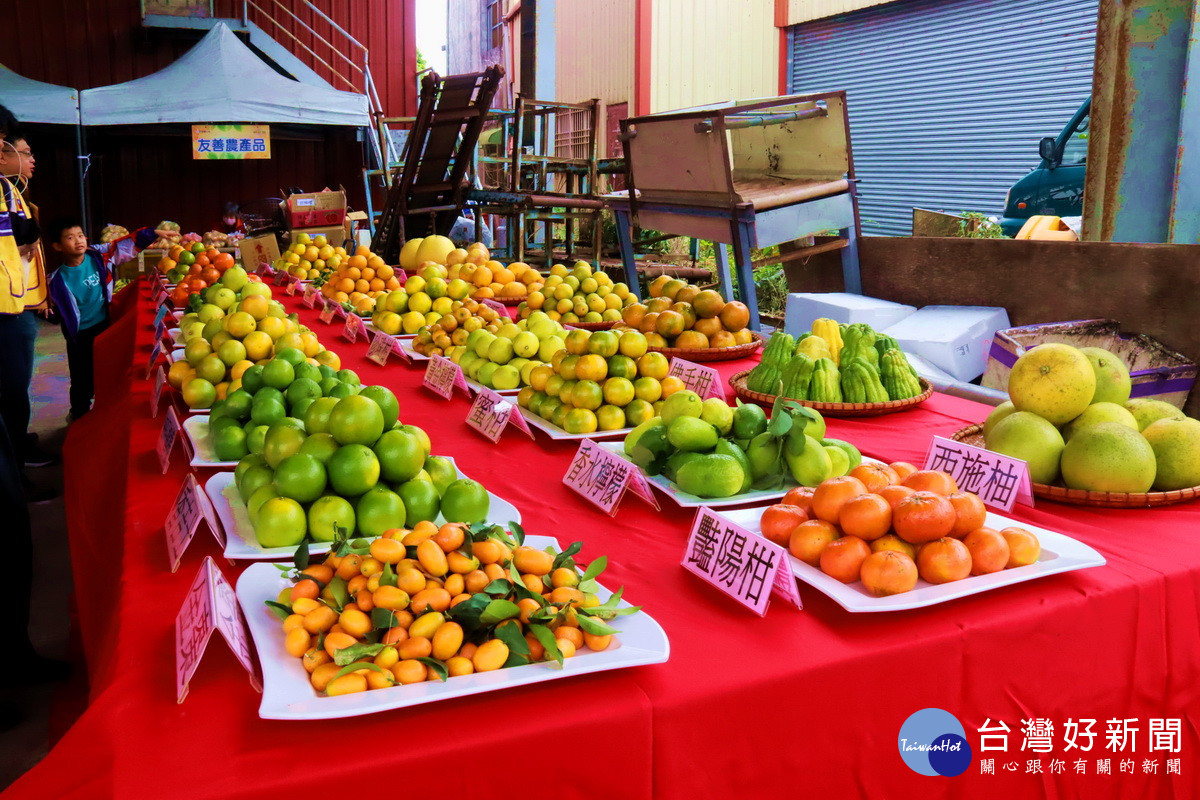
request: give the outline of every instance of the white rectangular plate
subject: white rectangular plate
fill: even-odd
[[[212,501],[226,536],[225,556],[231,559],[254,560],[289,560],[295,553],[296,547],[264,548],[257,543],[248,515],[247,509],[236,488],[232,471],[215,473],[205,484],[205,490]],[[522,521],[520,512],[509,502],[489,492],[490,504],[489,521],[499,524]],[[309,552],[313,555],[328,553],[331,544],[314,542],[309,544]],[[459,478],[470,477],[459,471]],[[441,523],[444,519],[439,515],[436,521]]]
[[[844,584],[788,554],[792,573],[802,581],[821,591],[850,612],[874,612],[906,610],[925,607],[1005,586],[1016,584],[1054,574],[1091,567],[1104,566],[1106,559],[1092,548],[1068,536],[1024,523],[989,511],[985,524],[997,530],[1012,526],[1024,528],[1037,537],[1041,545],[1041,555],[1037,563],[980,576],[973,576],[946,584],[935,585],[919,579],[915,588],[908,592],[886,597],[875,597],[867,592],[860,581]],[[717,512],[721,516],[754,533],[760,533],[760,518],[766,506]]]
[[[679,506],[687,508],[705,506],[712,508],[739,506],[782,498],[789,490],[799,485],[790,479],[783,488],[768,490],[754,490],[725,498],[704,498],[683,491],[662,474],[654,476],[646,476],[648,481],[657,489],[670,498]],[[628,460],[623,449],[623,442],[602,442],[601,446]],[[881,463],[871,458],[863,456],[863,461]]]
[[[582,440],[588,438],[596,440],[619,437],[624,438],[633,428],[624,428],[608,431],[597,431],[590,433],[572,434],[524,408],[518,408],[521,414],[531,426],[540,430],[554,440]]]
[[[450,678],[444,682],[426,682],[333,697],[317,696],[299,659],[287,655],[280,621],[265,607],[265,600],[275,600],[280,590],[290,584],[272,564],[253,564],[238,578],[236,593],[251,632],[263,674],[263,693],[258,715],[263,719],[307,720],[351,717],[591,673],[664,662],[669,658],[669,640],[660,625],[643,611],[616,619],[620,632],[607,650],[596,653],[582,648],[576,656],[566,660],[561,668],[553,663],[540,663]],[[557,542],[549,536],[527,536],[526,544],[540,548]],[[612,593],[603,587],[596,594],[603,603]]]
[[[177,346],[181,346],[183,344],[182,339],[182,332],[178,327],[170,329],[169,336],[170,340]]]
[[[217,460],[209,433],[209,414],[199,415],[186,417],[182,422],[182,426],[191,443],[193,455],[190,465],[194,467],[213,468],[232,468],[237,466],[238,461],[221,461]]]

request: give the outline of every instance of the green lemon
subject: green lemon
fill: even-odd
[[[273,483],[261,486],[246,500],[247,513],[252,525],[255,523],[259,509],[268,499],[281,496]]]
[[[263,366],[262,378],[265,385],[281,390],[287,388],[294,380],[294,369],[292,364],[285,360],[275,358]]]
[[[298,453],[306,437],[303,432],[287,424],[278,423],[270,426],[265,436],[263,454],[267,463],[272,469],[276,469],[285,458]]]
[[[246,441],[247,447],[250,453],[259,455],[261,457],[264,451],[266,434],[269,429],[268,425],[260,425],[250,422],[250,429],[246,433]]]
[[[383,411],[377,403],[367,397],[354,395],[341,399],[329,414],[329,431],[340,444],[351,444],[372,445],[383,433],[385,422]]]
[[[369,398],[379,405],[383,413],[385,431],[399,420],[399,404],[396,395],[388,388],[378,385],[366,386],[360,391],[358,396]]]
[[[455,522],[474,523],[486,520],[490,509],[490,497],[482,485],[470,479],[458,479],[448,485],[442,497],[441,512],[447,522]]]
[[[438,516],[440,505],[440,500],[436,487],[429,481],[414,479],[397,486],[397,492],[403,501],[406,510],[405,527],[412,527],[421,521],[434,521]]]
[[[251,420],[258,424],[265,425],[270,425],[282,419],[286,414],[284,404],[270,397],[260,398],[256,396],[251,409]]]
[[[285,361],[294,367],[302,363],[306,363],[306,357],[303,352],[296,348],[290,347],[285,347],[280,349],[275,353],[273,361]]]
[[[323,464],[327,462],[338,449],[339,445],[330,433],[318,433],[307,436],[299,452],[313,456]]]
[[[274,470],[264,464],[249,467],[243,474],[239,490],[240,496],[244,503],[256,490],[265,485],[273,484]]]
[[[246,433],[234,421],[231,424],[225,425],[212,432],[212,444],[217,460],[222,461],[238,461],[249,453],[246,441]]]
[[[265,501],[258,510],[257,521],[254,527],[256,537],[263,548],[285,547],[294,547],[304,539],[308,526],[305,511],[298,502],[289,498],[281,497],[274,497]]]
[[[357,497],[375,486],[380,477],[380,463],[372,450],[362,444],[350,444],[340,447],[325,464],[329,482],[335,492],[345,497]]]
[[[444,493],[449,484],[459,477],[453,460],[443,456],[429,456],[424,461],[423,468],[429,475],[432,482],[440,495]]]
[[[308,512],[308,532],[315,541],[324,542],[332,542],[339,528],[351,535],[356,529],[356,517],[353,505],[344,498],[334,495],[326,495],[316,499],[311,505]]]
[[[240,489],[242,478],[246,471],[254,466],[265,466],[266,462],[262,455],[251,453],[241,458],[234,470],[235,485]]]
[[[328,425],[330,414],[339,401],[335,398],[323,397],[314,401],[305,412],[303,418],[306,431],[311,434],[328,432]]]
[[[326,486],[326,471],[322,462],[312,455],[298,452],[283,459],[275,469],[274,484],[281,496],[288,497],[303,503],[311,502],[321,496]]]
[[[382,535],[386,530],[404,527],[407,515],[405,503],[398,494],[383,486],[377,486],[362,495],[356,505],[357,532],[364,537],[376,537]]]
[[[304,399],[312,399],[319,398],[323,395],[320,386],[317,382],[307,378],[299,378],[292,381],[285,391],[285,395],[289,406],[294,406],[300,401]]]
[[[425,460],[423,446],[418,437],[400,430],[391,430],[382,434],[376,442],[373,449],[380,462],[382,479],[390,483],[402,483],[411,479],[422,469]]]

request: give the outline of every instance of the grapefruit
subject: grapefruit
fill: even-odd
[[[1064,446],[1064,439],[1054,425],[1038,415],[1025,411],[1016,411],[996,423],[986,440],[986,449],[1026,461],[1028,465],[1030,478],[1034,483],[1051,484],[1058,477],[1060,459]]]
[[[490,507],[490,497],[484,487],[476,481],[465,478],[461,478],[450,483],[446,488],[441,501],[441,514],[447,522],[477,523],[486,520]]]
[[[294,547],[303,540],[307,532],[307,517],[301,505],[293,499],[282,497],[272,497],[264,502],[259,508],[254,526],[255,536],[263,548],[281,547]]]
[[[304,503],[315,501],[324,492],[326,484],[326,472],[323,463],[312,455],[298,452],[280,461],[274,474],[274,484],[280,495]]]
[[[356,394],[341,398],[329,414],[328,430],[341,445],[355,444],[371,446],[384,431],[384,414],[378,403],[360,394]]]
[[[1149,443],[1141,434],[1125,425],[1109,422],[1087,427],[1074,435],[1063,450],[1061,460],[1061,469],[1064,482],[1070,488],[1094,491],[1139,493],[1148,491],[1154,483],[1156,474],[1155,452]]]
[[[1037,346],[1020,357],[1013,367],[1008,380],[1008,393],[1016,409],[1033,413],[1056,425],[1065,424],[1083,412],[1091,402],[1096,389],[1096,376],[1088,358],[1076,348],[1063,344],[1050,343]]]
[[[360,444],[348,444],[339,448],[326,463],[326,468],[330,485],[337,494],[347,497],[356,497],[364,493],[376,485],[379,479],[380,467],[378,459],[368,447]]]
[[[358,501],[355,510],[358,534],[367,537],[378,537],[386,530],[405,526],[406,510],[404,503],[399,495],[383,486],[376,486],[363,494]]]
[[[1109,422],[1122,424],[1134,430],[1138,430],[1137,422],[1131,413],[1122,406],[1112,402],[1097,402],[1090,405],[1077,417],[1062,428],[1063,438],[1068,441],[1079,431],[1092,425]]]
[[[1192,487],[1200,484],[1200,421],[1189,418],[1181,419],[1166,418],[1155,421],[1141,432],[1154,451],[1157,468],[1153,488],[1166,491]]]
[[[339,528],[344,529],[347,534],[352,533],[356,528],[356,517],[353,505],[344,498],[333,495],[326,495],[314,501],[308,510],[308,530],[313,539],[322,542],[332,542]]]
[[[1131,381],[1128,368],[1121,358],[1107,350],[1097,347],[1086,347],[1080,349],[1092,366],[1096,379],[1096,387],[1091,403],[1108,402],[1122,404],[1129,400],[1131,388]]]
[[[1128,401],[1124,404],[1125,408],[1132,413],[1138,424],[1139,430],[1144,430],[1151,424],[1160,419],[1166,418],[1182,420],[1186,418],[1180,409],[1164,401],[1145,398],[1136,398]]]
[[[983,435],[986,439],[996,424],[1009,415],[1016,411],[1016,409],[1011,400],[1002,403],[990,412],[983,425]]]

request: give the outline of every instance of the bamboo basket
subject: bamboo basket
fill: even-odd
[[[823,402],[793,399],[797,403],[815,409],[825,416],[838,417],[863,417],[884,415],[903,411],[918,405],[931,396],[934,387],[923,378],[919,378],[923,393],[910,398],[879,403],[853,403]],[[744,370],[733,375],[729,380],[738,397],[754,402],[767,408],[771,408],[777,396],[751,390],[746,387],[746,380],[751,370]]]

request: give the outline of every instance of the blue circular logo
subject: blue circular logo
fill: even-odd
[[[901,757],[909,768],[922,775],[951,777],[959,775],[969,767],[972,757],[972,752],[961,723],[949,712],[936,708],[925,708],[911,715],[902,725],[898,737],[898,747]]]

